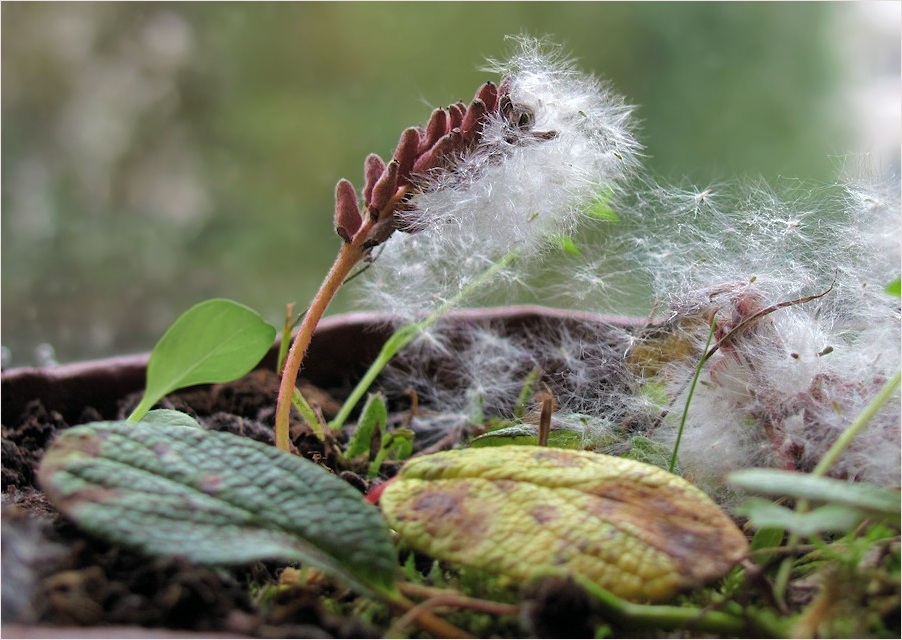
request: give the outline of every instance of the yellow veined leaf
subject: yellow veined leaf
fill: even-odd
[[[679,477],[654,466],[627,459],[581,451],[525,446],[507,446],[449,451],[410,460],[382,493],[381,506],[389,524],[413,547],[436,558],[527,581],[550,575],[580,574],[622,598],[638,601],[664,601],[683,589],[695,587],[723,576],[747,551],[747,539],[728,516],[700,490]]]

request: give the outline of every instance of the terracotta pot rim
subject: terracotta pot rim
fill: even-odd
[[[537,305],[523,305],[460,309],[446,313],[444,319],[451,322],[504,320],[512,317],[531,316],[577,320],[635,327],[649,323],[649,319],[630,316],[567,310]],[[63,379],[87,373],[99,368],[114,367],[145,367],[150,356],[149,352],[119,355],[42,367],[34,366],[14,367],[0,372],[0,379],[5,380],[39,372],[47,377]],[[358,311],[327,316],[319,323],[315,335],[319,336],[347,327],[390,327],[395,325],[397,316],[386,312],[374,312]]]
[[[93,406],[106,416],[112,412],[116,400],[143,388],[150,352],[62,364],[50,367],[22,367],[2,371],[2,420],[5,425],[17,420],[31,400],[39,399],[47,410],[59,410],[67,420],[76,419],[79,407]],[[340,386],[360,375],[374,358],[397,323],[397,317],[390,313],[365,311],[332,315],[320,321],[300,375],[323,387]],[[509,305],[505,306],[463,309],[449,312],[441,320],[452,324],[497,323],[514,333],[519,328],[549,319],[563,322],[594,323],[634,329],[649,325],[650,319],[565,310],[537,305]],[[277,341],[257,368],[274,368],[279,346]]]

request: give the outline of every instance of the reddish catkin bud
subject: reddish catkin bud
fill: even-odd
[[[398,173],[398,185],[410,183],[410,174],[417,156],[417,152],[420,140],[420,136],[417,128],[412,127],[405,130],[401,136],[393,157],[399,164]]]
[[[451,132],[439,139],[433,147],[419,157],[414,165],[412,173],[417,174],[424,174],[430,170],[441,165],[445,159],[455,148],[459,148],[462,143],[462,135],[459,129],[454,129]]]
[[[365,184],[363,194],[365,204],[369,205],[371,201],[373,189],[377,181],[383,174],[386,166],[384,161],[376,154],[371,154],[367,156],[364,165],[364,172]]]
[[[473,100],[464,117],[461,126],[461,130],[465,141],[468,142],[475,138],[480,133],[483,119],[486,113],[486,105],[481,99],[477,98]]]
[[[432,114],[425,129],[425,134],[421,140],[418,149],[418,154],[422,154],[429,149],[447,132],[448,116],[447,112],[443,109],[435,109]]]
[[[459,102],[452,105],[448,108],[450,118],[448,128],[449,131],[455,128],[459,128],[462,123],[466,110],[466,104]]]
[[[340,179],[336,186],[335,195],[335,207],[334,222],[338,235],[346,242],[350,242],[354,235],[361,226],[362,220],[358,206],[357,197],[352,183],[345,179]]]
[[[479,99],[485,104],[486,112],[492,112],[496,106],[498,94],[498,89],[495,84],[489,81],[481,86],[476,92],[475,99]]]
[[[399,166],[399,162],[394,158],[386,167],[382,175],[376,182],[373,188],[371,200],[367,206],[371,216],[377,217],[383,208],[387,205],[397,189]]]

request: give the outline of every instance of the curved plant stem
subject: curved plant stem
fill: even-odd
[[[355,407],[364,396],[379,374],[396,354],[411,342],[422,332],[434,324],[447,312],[457,306],[464,300],[488,282],[517,258],[519,252],[513,249],[488,268],[430,315],[422,320],[399,327],[385,343],[374,361],[343,404],[339,412],[329,425],[334,430],[341,429]]]
[[[521,610],[519,606],[472,598],[459,594],[444,593],[433,596],[409,609],[406,613],[397,619],[385,633],[385,637],[390,638],[400,637],[402,631],[412,623],[416,621],[422,624],[423,616],[438,607],[446,607],[465,608],[496,615],[506,615],[517,616]]]
[[[286,305],[286,313],[277,361],[276,373],[281,375],[287,355],[291,340],[292,333],[299,324],[307,312],[307,309],[299,313],[296,318],[292,316],[295,303],[290,303]],[[355,272],[350,275],[343,281],[342,285],[346,284],[357,278],[372,266],[372,261],[370,261]]]
[[[623,600],[580,575],[575,575],[574,580],[594,597],[604,611],[605,615],[617,622],[630,628],[641,627],[653,627],[670,630],[687,629],[736,637],[748,636],[750,632],[760,636],[776,638],[787,637],[788,625],[762,612],[753,612],[747,608],[740,613],[735,614],[722,611],[709,611],[702,609],[667,605],[637,604]]]
[[[420,604],[415,604],[399,593],[388,598],[390,602],[395,608],[406,611],[393,625],[384,637],[399,637],[399,631],[412,623],[416,624],[420,629],[429,633],[437,638],[469,638],[473,637],[449,622],[435,615],[431,610],[433,606],[430,599]]]
[[[314,330],[340,286],[356,264],[366,256],[366,250],[362,246],[367,235],[365,227],[373,225],[368,217],[358,233],[350,243],[343,244],[331,268],[310,305],[305,315],[287,356],[283,370],[277,404],[275,423],[276,446],[285,451],[289,450],[289,422],[291,403],[301,363],[312,338]]]
[[[288,303],[286,306],[285,315],[277,359],[276,370],[277,375],[282,373],[290,342],[290,338],[293,328],[303,315],[301,313],[296,320],[293,315],[294,303]]]
[[[376,217],[366,212],[362,213],[363,221],[351,241],[343,243],[335,260],[306,312],[290,349],[283,368],[275,418],[275,432],[276,446],[285,451],[289,451],[289,422],[291,405],[301,364],[312,339],[316,327],[339,288],[348,278],[354,266],[367,256],[373,244],[381,243],[386,238],[376,239],[372,236],[380,234],[379,227],[389,220],[398,204],[409,194],[410,185],[400,187]]]

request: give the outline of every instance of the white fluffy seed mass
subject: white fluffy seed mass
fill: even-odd
[[[693,358],[674,359],[652,382],[665,385],[670,401],[669,414],[651,436],[670,445],[675,443],[679,421],[687,402],[689,385],[709,330],[704,318],[714,317],[721,346],[706,363],[690,404],[678,455],[686,475],[716,493],[726,472],[754,465],[810,471],[900,366],[899,299],[885,292],[885,286],[900,274],[899,186],[846,183],[779,196],[759,184],[729,193],[724,188],[688,195],[683,191],[660,189],[635,211],[648,225],[651,235],[638,241],[638,257],[661,299],[666,300],[673,326],[695,327],[683,337],[694,343]],[[895,486],[900,482],[900,414],[898,396],[876,416],[830,471],[833,476]],[[751,320],[731,337],[725,335],[746,320]]]
[[[616,307],[621,300],[645,300],[638,313],[655,320],[641,332],[574,330],[552,324],[539,333],[516,337],[496,334],[492,327],[474,327],[469,335],[445,336],[440,323],[402,354],[382,380],[397,390],[414,387],[421,407],[471,426],[480,415],[510,419],[531,372],[538,369],[557,399],[556,427],[578,431],[585,446],[610,451],[613,440],[641,435],[672,449],[684,410],[687,418],[678,453],[681,472],[727,505],[732,499],[722,480],[726,472],[761,465],[809,472],[900,367],[900,299],[884,290],[900,271],[900,211],[898,178],[884,184],[845,179],[828,186],[726,184],[700,189],[663,186],[646,179],[630,182],[638,148],[629,131],[629,109],[594,79],[534,40],[520,40],[516,56],[491,68],[509,78],[512,103],[532,118],[525,132],[500,117],[487,125],[482,145],[447,170],[434,175],[428,188],[414,200],[414,219],[425,222],[418,233],[397,235],[376,260],[365,286],[366,301],[409,322],[456,304],[503,303],[512,284],[528,280],[544,249],[573,230],[583,211],[601,193],[614,194],[610,202],[618,217],[603,235],[579,240],[580,253],[549,265],[538,299],[583,311],[611,313],[636,312]],[[898,487],[900,475],[900,407],[898,391],[829,471],[837,477]],[[704,364],[694,397],[688,401],[689,388],[714,320],[714,353]]]
[[[539,367],[559,406],[552,425],[581,433],[585,446],[611,452],[611,441],[641,435],[672,448],[687,402],[689,385],[708,338],[710,317],[717,323],[712,342],[719,348],[705,364],[689,408],[679,451],[681,472],[728,506],[735,499],[722,480],[732,470],[760,466],[810,471],[900,366],[900,300],[885,291],[885,285],[898,276],[900,257],[899,204],[896,188],[847,183],[780,196],[761,185],[692,192],[660,186],[638,192],[620,216],[633,219],[618,242],[605,244],[630,248],[620,263],[631,263],[636,280],[653,283],[659,321],[633,334],[597,325],[574,328],[558,323],[521,336],[492,336],[493,328],[475,328],[452,343],[439,339],[445,329],[440,325],[431,330],[443,351],[407,350],[385,379],[398,390],[415,382],[423,404],[440,415],[471,412],[474,397],[482,400],[486,416],[511,417],[511,409],[532,368]],[[891,486],[900,484],[900,408],[898,394],[869,424],[830,471],[833,476]],[[603,307],[607,291],[599,271],[599,285],[581,297]],[[435,370],[429,359],[439,359],[442,371]]]
[[[569,233],[585,210],[600,195],[614,190],[618,182],[633,169],[638,146],[629,129],[630,109],[595,78],[580,72],[555,49],[533,39],[517,39],[518,51],[510,60],[489,67],[510,81],[510,98],[517,112],[525,114],[530,124],[522,130],[500,115],[487,122],[480,145],[449,168],[431,175],[425,188],[412,201],[413,208],[405,215],[419,229],[416,233],[398,234],[381,250],[363,284],[363,300],[373,308],[391,311],[403,322],[428,315],[453,300],[456,305],[498,295],[521,277],[526,263],[533,261],[562,234]],[[514,268],[498,263],[513,252],[518,256]]]

